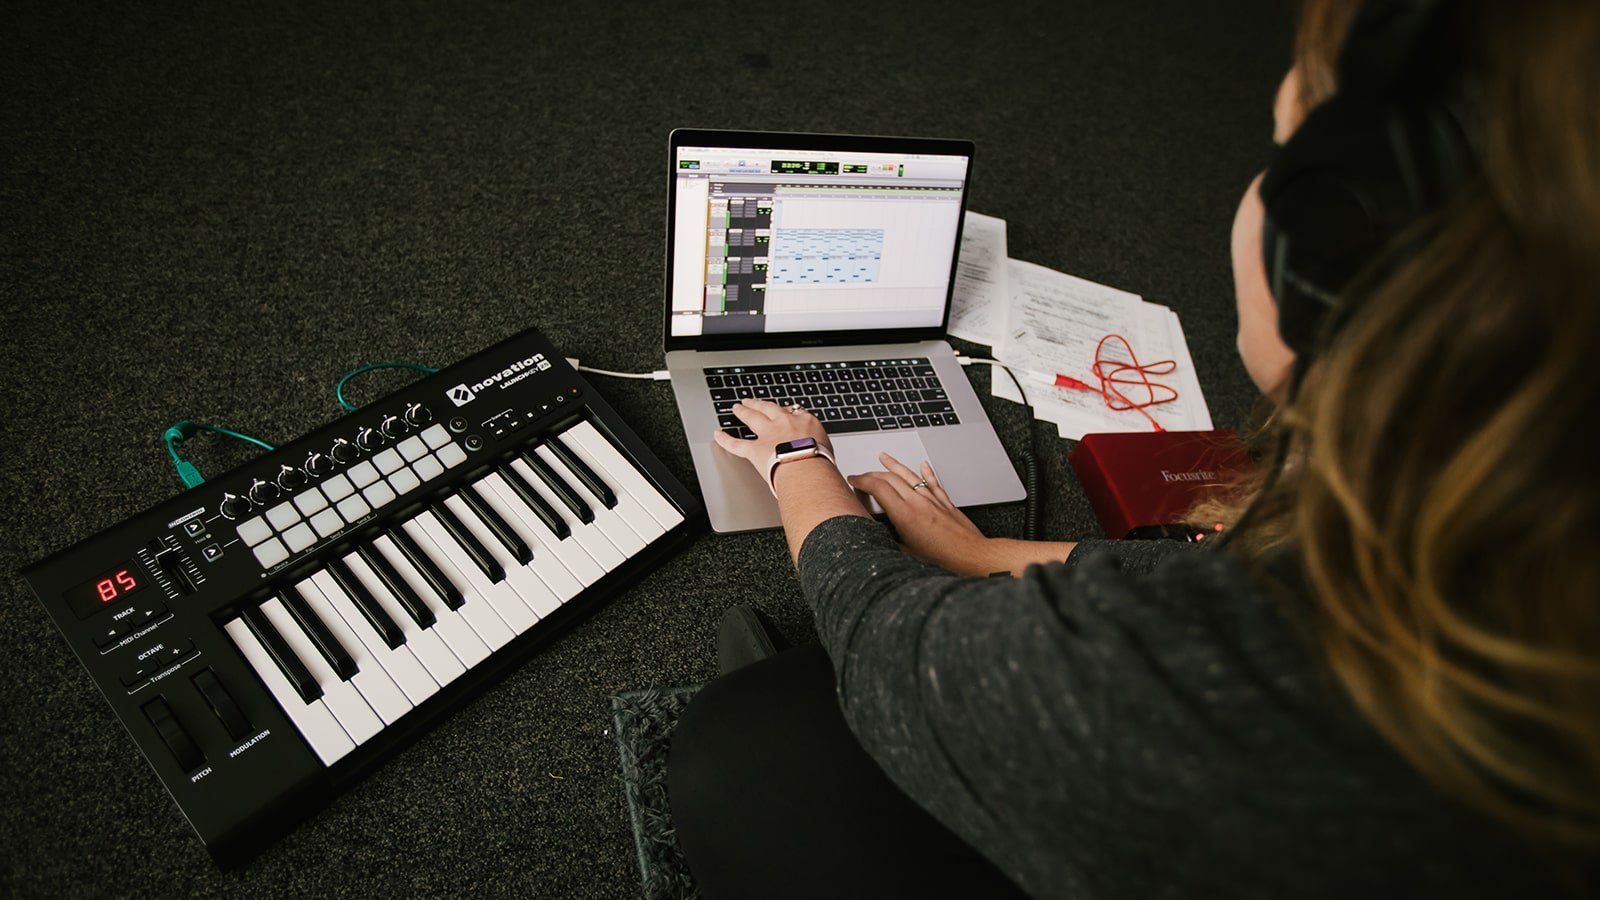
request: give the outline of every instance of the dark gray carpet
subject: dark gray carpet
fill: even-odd
[[[609,368],[643,371],[659,365],[665,136],[676,125],[965,136],[978,141],[972,208],[1009,219],[1012,255],[1149,295],[1180,311],[1217,424],[1240,425],[1254,396],[1234,354],[1227,232],[1239,192],[1268,156],[1270,99],[1288,52],[1283,0],[1215,4],[1129,0],[700,6],[662,3],[553,4],[504,2],[101,4],[10,2],[0,20],[0,291],[4,380],[0,631],[6,643],[0,763],[0,895],[532,894],[586,897],[638,895],[639,880],[606,699],[626,689],[700,682],[713,675],[715,622],[730,603],[757,603],[796,639],[812,630],[777,534],[705,538],[431,733],[240,872],[217,872],[18,577],[16,568],[119,521],[179,489],[157,438],[172,420],[189,416],[287,440],[334,418],[333,382],[340,372],[378,358],[448,363],[536,322],[565,351]],[[607,398],[687,482],[693,473],[664,384],[602,381]],[[1042,432],[1045,528],[1056,539],[1096,533],[1064,458],[1067,446]],[[213,474],[249,458],[249,447],[197,437],[190,455]],[[1014,506],[975,516],[993,534],[1016,534],[1022,511]],[[1017,447],[1024,437],[1016,407],[991,407],[1004,440]],[[358,400],[402,382],[397,372],[357,385]]]

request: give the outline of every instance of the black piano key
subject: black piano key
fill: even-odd
[[[289,614],[306,634],[341,680],[347,681],[356,674],[358,665],[328,629],[326,625],[295,588],[286,586],[278,592],[279,598]]]
[[[559,540],[564,540],[571,536],[570,528],[566,523],[537,491],[530,486],[518,471],[507,465],[499,467],[497,471],[508,485],[555,536]]]
[[[422,628],[432,628],[436,621],[433,612],[415,592],[407,581],[395,570],[386,557],[374,547],[367,545],[357,546],[357,552],[369,567],[415,622]]]
[[[599,499],[605,508],[612,509],[617,506],[617,498],[613,491],[583,460],[561,441],[560,436],[551,436],[546,443],[550,450],[572,473],[592,495]]]
[[[341,558],[336,558],[329,561],[328,570],[334,579],[390,649],[394,649],[406,642],[403,632]]]
[[[577,517],[583,524],[591,524],[594,519],[594,513],[581,497],[541,458],[532,449],[522,451],[521,457],[538,476]]]
[[[241,617],[254,636],[267,651],[304,702],[308,704],[322,697],[322,690],[309,671],[258,607],[242,611]]]
[[[534,559],[531,549],[510,526],[483,498],[473,486],[469,485],[459,490],[459,496],[520,565],[527,565]]]
[[[440,569],[423,551],[403,528],[397,526],[387,533],[395,545],[417,571],[429,584],[450,610],[460,609],[464,604],[464,596],[461,590],[448,580]]]
[[[441,500],[431,505],[429,510],[472,561],[493,584],[503,581],[505,577],[504,569],[488,550],[478,539],[455,515]]]

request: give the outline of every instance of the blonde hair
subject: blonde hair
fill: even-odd
[[[1310,365],[1293,401],[1274,416],[1266,431],[1285,448],[1282,472],[1263,493],[1259,482],[1203,520],[1235,521],[1249,501],[1256,505],[1227,548],[1253,563],[1291,552],[1303,571],[1320,656],[1367,720],[1418,771],[1444,792],[1509,825],[1548,849],[1600,847],[1600,474],[1584,429],[1600,411],[1600,7],[1591,0],[1527,0],[1517,4],[1482,3],[1474,29],[1482,58],[1473,93],[1483,170],[1445,209],[1417,224],[1402,241],[1408,251],[1346,295],[1359,309]],[[1358,3],[1353,0],[1308,0],[1296,45],[1305,110],[1334,92],[1334,62]]]

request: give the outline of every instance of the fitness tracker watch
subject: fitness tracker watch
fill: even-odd
[[[834,459],[830,452],[813,437],[804,437],[781,443],[775,446],[773,455],[769,459],[766,472],[768,485],[776,497],[774,477],[778,466],[784,463],[819,456],[833,463]]]

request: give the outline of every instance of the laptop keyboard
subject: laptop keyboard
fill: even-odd
[[[703,370],[721,429],[734,437],[751,438],[755,435],[732,414],[731,408],[738,400],[755,397],[784,405],[799,405],[816,415],[829,435],[954,425],[961,424],[929,359],[921,358],[709,368]]]

